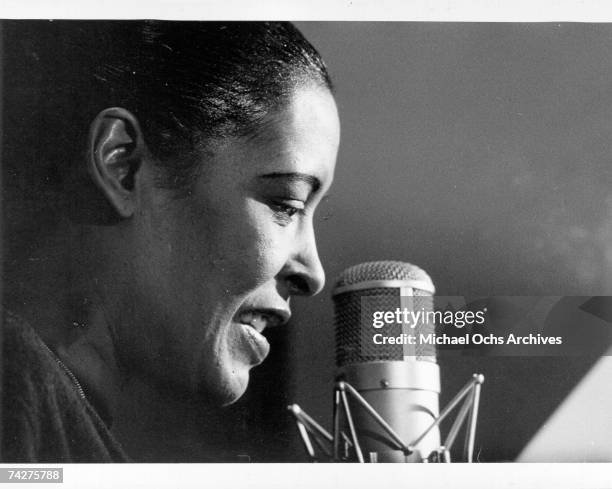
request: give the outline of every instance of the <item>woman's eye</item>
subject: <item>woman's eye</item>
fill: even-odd
[[[271,206],[271,207],[277,216],[285,221],[290,221],[293,216],[298,213],[304,210],[304,203],[300,201],[294,200],[287,201],[275,202]]]
[[[279,207],[279,211],[284,213],[288,215],[288,216],[292,216],[298,212],[299,210],[298,208],[286,205],[282,205],[280,206]]]

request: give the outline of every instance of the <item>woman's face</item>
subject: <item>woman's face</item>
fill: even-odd
[[[202,161],[202,170],[190,194],[183,199],[170,199],[166,192],[152,187],[142,195],[143,208],[136,217],[139,253],[133,266],[132,316],[136,316],[131,327],[124,328],[130,345],[137,345],[133,351],[125,352],[145,372],[153,371],[157,378],[217,402],[228,403],[237,399],[246,389],[250,369],[263,361],[269,350],[269,344],[261,334],[264,329],[285,323],[291,315],[289,301],[291,295],[313,295],[324,286],[324,274],[317,252],[313,227],[313,213],[332,183],[339,140],[339,122],[335,102],[328,90],[314,86],[297,89],[289,105],[268,120],[258,135],[247,138],[226,139],[220,142],[212,157]]]

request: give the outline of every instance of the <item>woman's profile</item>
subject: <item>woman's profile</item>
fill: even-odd
[[[36,243],[13,237],[5,267],[2,462],[94,462],[131,460],[112,426],[123,416],[125,405],[136,403],[134,385],[189,396],[203,404],[228,405],[245,393],[251,369],[265,360],[270,346],[261,331],[287,322],[291,316],[290,297],[319,293],[325,280],[315,241],[313,213],[332,183],[339,140],[339,122],[329,74],[319,54],[291,23],[131,22],[65,22],[37,24],[35,41],[25,33],[21,40],[25,61],[37,67],[39,90],[27,110],[36,124],[36,140],[26,133],[11,143],[23,153],[20,165],[32,165],[36,181],[23,184],[41,205]]]

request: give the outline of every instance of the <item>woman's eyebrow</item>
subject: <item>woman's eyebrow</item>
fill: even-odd
[[[284,180],[290,183],[305,183],[309,185],[313,193],[317,191],[321,186],[320,180],[316,177],[308,174],[296,172],[286,173],[275,172],[273,173],[265,174],[258,177],[260,179],[271,181],[276,180]]]

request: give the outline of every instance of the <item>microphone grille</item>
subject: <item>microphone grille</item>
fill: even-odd
[[[398,261],[376,261],[363,263],[349,267],[338,276],[332,294],[334,302],[334,315],[336,346],[336,363],[338,367],[366,362],[404,360],[409,349],[399,344],[374,344],[372,335],[377,331],[372,328],[372,317],[376,311],[393,311],[397,308],[404,308],[401,292],[403,286],[409,287],[412,292],[411,306],[416,311],[433,311],[433,294],[435,290],[432,280],[424,270],[409,263]],[[435,345],[418,343],[409,354],[416,360],[436,362]],[[413,333],[420,334],[434,333],[435,324],[426,322],[418,322]],[[385,327],[384,332],[391,336],[402,334],[402,325],[395,324]]]
[[[431,279],[425,271],[418,267],[409,263],[398,261],[373,261],[358,264],[350,267],[343,271],[337,278],[335,284],[335,288],[357,284],[363,282],[385,280],[415,280],[431,282]]]

